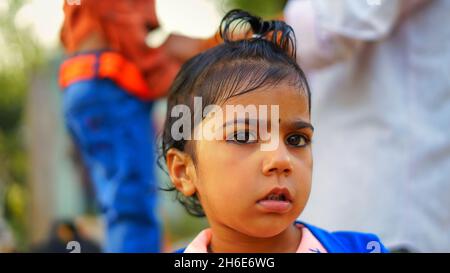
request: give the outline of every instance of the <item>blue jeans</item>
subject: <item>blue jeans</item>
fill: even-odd
[[[84,161],[94,185],[98,202],[100,206],[106,229],[104,251],[109,252],[161,252],[161,233],[157,216],[157,184],[155,172],[156,150],[155,132],[150,121],[151,102],[143,102],[128,94],[111,80],[95,78],[87,81],[76,82],[64,89],[63,102],[65,121],[70,132],[80,149]]]

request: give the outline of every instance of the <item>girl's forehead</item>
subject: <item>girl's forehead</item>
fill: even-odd
[[[221,104],[221,108],[226,108],[227,105],[232,106],[240,105],[247,106],[255,106],[257,107],[262,105],[273,106],[279,106],[280,112],[286,112],[309,113],[309,105],[307,92],[303,89],[285,84],[276,86],[266,87],[231,97]]]

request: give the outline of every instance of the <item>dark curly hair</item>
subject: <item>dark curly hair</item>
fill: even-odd
[[[295,35],[291,27],[282,21],[265,21],[242,10],[232,10],[225,15],[220,24],[220,35],[223,43],[192,58],[182,66],[169,91],[167,105],[167,111],[164,129],[162,133],[162,149],[158,163],[164,171],[164,164],[168,150],[174,148],[189,153],[195,162],[195,150],[187,148],[188,139],[175,140],[171,135],[171,128],[177,118],[171,117],[171,110],[174,106],[183,104],[188,106],[192,113],[194,109],[194,97],[201,97],[203,101],[203,106],[223,103],[228,99],[264,87],[277,86],[281,81],[297,88],[307,96],[309,112],[310,111],[311,99],[310,91],[307,80],[303,72],[296,62],[296,52]],[[205,215],[197,195],[187,197],[176,190],[176,198],[186,209],[192,215],[200,217]],[[192,119],[193,128],[183,128],[183,130],[193,130],[198,124]],[[172,185],[162,190],[172,191],[177,189]]]

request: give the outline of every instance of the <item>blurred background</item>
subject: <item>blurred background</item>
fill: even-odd
[[[328,230],[355,230],[377,234],[391,250],[401,252],[450,252],[450,175],[450,140],[448,128],[450,113],[450,32],[445,26],[450,8],[450,0],[330,0],[326,1],[248,0],[156,0],[156,11],[160,27],[155,28],[148,21],[143,28],[151,30],[144,43],[151,47],[169,44],[173,33],[209,42],[217,32],[221,18],[229,9],[240,8],[267,19],[283,18],[294,28],[297,41],[297,60],[306,72],[312,91],[312,117],[315,128],[314,145],[313,193],[301,217]],[[74,241],[82,242],[83,251],[98,252],[105,241],[105,228],[87,171],[65,125],[61,92],[58,82],[58,69],[65,57],[59,34],[64,19],[63,0],[0,0],[0,252],[20,252],[69,251],[65,242]],[[200,230],[207,226],[206,219],[189,216],[175,198],[174,192],[158,191],[158,213],[164,233],[162,251],[170,251],[187,245]],[[165,101],[160,99],[153,108],[150,118],[161,128],[165,116]],[[169,185],[168,177],[158,169],[158,183],[162,187]],[[189,43],[177,41],[174,48],[189,51]],[[165,58],[158,58],[166,66],[171,66]],[[160,75],[155,73],[156,82],[162,82]],[[64,0],[73,4],[84,0]],[[156,65],[158,72],[167,71]],[[147,121],[146,111],[142,120]]]
[[[28,252],[52,236],[73,238],[74,230],[95,245],[99,245],[103,239],[102,225],[87,174],[82,166],[78,152],[74,148],[64,125],[61,110],[61,95],[57,82],[58,67],[62,60],[64,54],[59,41],[59,33],[63,18],[63,0],[0,0],[0,171],[0,252]],[[157,46],[163,42],[170,32],[201,38],[211,37],[216,31],[221,18],[225,12],[232,8],[242,8],[267,18],[280,16],[286,1],[275,0],[248,1],[244,0],[157,0],[157,11],[161,27],[152,34],[147,44]],[[206,224],[204,220],[188,216],[180,205],[174,201],[174,194],[161,192],[160,197],[160,209],[165,230],[167,249],[184,246]],[[154,118],[161,120],[164,114],[163,102],[155,109]],[[166,185],[168,177],[160,173],[160,184]]]

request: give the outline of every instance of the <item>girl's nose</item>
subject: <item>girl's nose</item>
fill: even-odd
[[[268,152],[263,152],[266,153],[262,169],[263,174],[267,176],[275,175],[279,175],[283,174],[287,176],[290,175],[293,169],[291,158],[290,154],[285,145],[280,144],[276,150]]]

